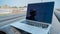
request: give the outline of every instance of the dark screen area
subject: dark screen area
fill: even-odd
[[[54,2],[45,2],[43,3],[38,3],[28,4],[27,12],[26,19],[36,21],[47,23],[50,23],[51,25],[52,19],[53,14]]]

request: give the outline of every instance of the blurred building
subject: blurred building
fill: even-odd
[[[23,15],[26,11],[27,7],[26,6],[22,7],[19,7],[15,6],[11,7],[6,4],[2,6],[0,6],[0,14],[22,14],[23,12]]]

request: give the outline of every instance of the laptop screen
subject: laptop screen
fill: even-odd
[[[50,23],[51,25],[52,21],[53,11],[54,6],[54,2],[44,2],[42,3],[36,3],[28,4],[27,12],[26,19],[36,21],[46,23]]]

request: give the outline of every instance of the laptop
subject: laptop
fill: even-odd
[[[26,19],[21,21],[21,23],[24,23],[31,26],[39,27],[46,28],[51,24],[52,24],[53,11],[54,7],[54,2],[44,2],[40,3],[34,3],[28,4],[27,10]]]

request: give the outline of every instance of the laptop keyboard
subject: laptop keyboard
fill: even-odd
[[[48,28],[49,25],[45,24],[39,23],[28,21],[27,20],[25,21],[20,22],[23,23],[33,26],[45,28]]]

